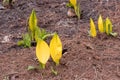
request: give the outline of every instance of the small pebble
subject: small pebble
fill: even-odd
[[[0,4],[0,10],[4,10],[6,8]]]

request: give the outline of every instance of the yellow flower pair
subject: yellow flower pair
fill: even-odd
[[[55,33],[51,41],[50,42],[50,48],[48,45],[44,40],[38,40],[36,50],[36,55],[38,59],[42,65],[43,68],[45,68],[45,65],[50,57],[51,55],[51,57],[56,64],[57,66],[59,63],[60,58],[61,60],[62,54],[62,44],[60,39],[58,35]]]
[[[102,33],[106,32],[108,36],[109,35],[112,33],[112,24],[109,18],[106,18],[105,23],[103,20],[101,14],[98,19],[98,29],[100,33]],[[95,37],[96,37],[97,34],[96,29],[94,22],[92,18],[90,18],[90,36]]]

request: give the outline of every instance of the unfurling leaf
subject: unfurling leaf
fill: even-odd
[[[61,60],[62,54],[62,44],[60,39],[58,35],[55,33],[50,43],[50,53],[53,60],[56,64],[57,66],[59,63],[60,58]]]
[[[104,23],[101,15],[99,15],[98,24],[98,28],[100,33],[103,33],[104,31]]]
[[[90,20],[90,36],[95,37],[96,37],[97,34],[96,31],[95,25],[91,17]]]
[[[72,7],[74,6],[70,3],[67,3],[66,6],[68,7]]]
[[[40,38],[39,37],[41,33],[40,29],[38,28],[40,27],[36,27],[35,32],[35,40],[37,43],[39,39],[42,39]]]
[[[111,35],[109,34],[112,33],[112,24],[109,18],[106,18],[106,31],[107,35]]]
[[[28,66],[27,70],[35,70],[37,68],[33,66]]]
[[[47,43],[41,39],[39,41],[38,39],[36,50],[36,55],[38,59],[41,64],[42,68],[45,68],[45,64],[46,64],[50,56],[50,49]]]
[[[43,29],[38,28],[40,27],[36,27],[35,32],[35,39],[36,43],[39,39],[44,39],[42,40],[46,39],[43,37],[47,35],[47,32]]]
[[[31,45],[31,39],[29,34],[27,33],[23,35],[23,39],[24,40],[18,41],[17,45],[18,43],[18,46],[30,47]]]
[[[53,34],[50,34],[46,32],[46,30],[40,28],[39,30],[39,27],[36,27],[35,32],[35,40],[36,42],[40,39],[44,40],[48,37],[53,36]]]
[[[111,36],[116,37],[118,34],[114,32],[115,33],[110,33],[110,35],[113,35]]]
[[[52,66],[51,69],[52,72],[55,76],[59,74],[58,73]]]
[[[37,25],[37,19],[36,14],[34,10],[33,9],[29,19],[29,29],[31,34],[32,40],[34,40],[35,30],[35,29]]]

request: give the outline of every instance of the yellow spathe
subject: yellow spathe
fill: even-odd
[[[100,33],[103,33],[104,31],[104,27],[103,20],[101,15],[99,15],[98,22],[98,28]]]
[[[50,43],[50,53],[53,60],[56,64],[59,64],[59,60],[61,59],[62,55],[62,44],[60,39],[58,35],[56,34],[55,34],[52,39]]]
[[[97,34],[96,31],[95,25],[91,17],[90,20],[90,36],[95,37],[96,37]]]
[[[48,45],[45,41],[40,39],[41,40],[38,40],[36,48],[36,55],[38,59],[40,62],[41,63],[45,65],[50,57],[50,49]]]

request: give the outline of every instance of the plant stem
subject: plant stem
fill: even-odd
[[[44,35],[42,39],[44,40],[47,36],[48,37],[52,36],[56,33],[51,33],[53,34],[46,34],[45,37]]]

